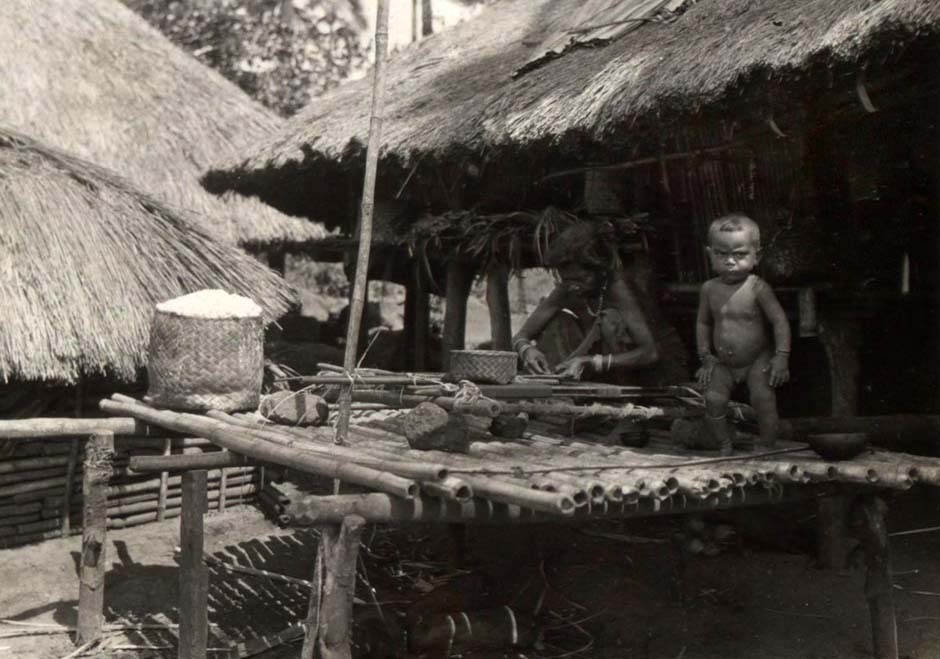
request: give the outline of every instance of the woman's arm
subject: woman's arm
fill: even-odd
[[[556,286],[550,294],[539,303],[537,307],[526,320],[518,332],[513,336],[511,345],[514,351],[519,354],[524,367],[528,370],[537,374],[545,374],[549,372],[549,364],[543,352],[530,343],[540,333],[561,308],[562,290]]]
[[[613,353],[609,356],[602,354],[603,370],[614,368],[634,369],[654,364],[659,361],[658,349],[647,319],[632,290],[621,278],[616,278],[608,290],[609,300],[608,306],[619,311],[625,329],[633,340],[635,347],[625,352]]]

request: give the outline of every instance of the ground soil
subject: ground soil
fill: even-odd
[[[730,523],[738,532],[718,556],[684,555],[673,541],[676,533],[689,532],[680,518],[598,524],[577,528],[553,525],[508,529],[470,529],[461,568],[456,567],[455,534],[442,527],[371,528],[365,533],[356,612],[359,650],[370,644],[374,657],[393,654],[372,602],[378,601],[386,621],[442,610],[476,610],[511,604],[524,628],[540,600],[540,641],[536,647],[462,654],[466,657],[627,657],[681,659],[871,657],[868,614],[863,595],[863,569],[817,570],[813,560],[812,507],[791,506],[742,513],[708,521]],[[7,637],[11,632],[34,628],[12,627],[8,620],[75,625],[79,536],[0,552],[0,657],[48,658],[65,656],[75,647],[67,634]],[[106,618],[112,625],[176,623],[178,520],[113,532],[109,537]],[[274,582],[213,567],[210,572],[211,647],[280,631],[304,616],[308,589],[301,585]],[[940,532],[895,537],[892,546],[901,655],[919,659],[940,655]],[[206,551],[222,559],[305,579],[311,578],[317,538],[315,532],[278,529],[254,507],[246,506],[206,517]],[[892,531],[937,525],[938,497],[917,489],[892,499],[888,522]],[[154,646],[153,650],[103,650],[91,656],[175,657],[173,631],[143,630],[109,635],[108,645]],[[296,643],[266,653],[267,658],[300,656]]]

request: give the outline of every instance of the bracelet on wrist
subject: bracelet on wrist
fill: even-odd
[[[607,361],[605,369],[605,371],[610,371],[612,364],[612,360],[613,356],[610,352],[607,356]]]
[[[522,346],[518,353],[520,360],[524,361],[525,355],[527,351],[531,348],[535,348],[537,344],[535,341],[532,341]]]
[[[790,350],[777,349],[775,352],[776,355],[787,355],[787,357],[790,353]]]

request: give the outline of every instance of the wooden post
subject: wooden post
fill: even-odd
[[[845,537],[847,516],[846,501],[845,495],[839,495],[821,498],[817,500],[817,559],[819,567],[837,570],[843,570],[846,565],[846,550]]]
[[[858,413],[859,383],[859,335],[857,323],[851,319],[837,316],[825,315],[818,319],[818,335],[826,353],[831,379],[831,408],[830,412],[832,416],[853,416]]]
[[[429,367],[430,300],[428,288],[427,274],[421,262],[416,258],[413,265],[414,271],[415,294],[414,329],[413,339],[414,343],[414,362],[413,366],[416,371],[427,371]]]
[[[454,350],[460,350],[464,348],[466,323],[467,301],[471,287],[474,273],[472,267],[466,263],[462,263],[455,258],[450,260],[447,265],[446,276],[446,287],[445,310],[442,350],[442,369],[446,372],[449,368],[449,351]]]
[[[306,632],[301,659],[313,659],[315,646],[321,659],[351,659],[351,641],[353,598],[355,591],[359,544],[366,523],[363,518],[354,515],[343,518],[341,525],[326,525],[321,528],[321,537],[313,590],[307,617],[305,621]]]
[[[157,520],[162,521],[165,516],[168,487],[168,472],[165,471],[160,473],[160,481],[158,497]],[[172,439],[168,437],[164,439],[163,456],[169,456],[172,451]]]
[[[347,331],[344,359],[344,370],[351,373],[355,369],[359,334],[366,293],[371,246],[376,177],[381,138],[384,107],[389,13],[388,0],[378,0],[375,39],[376,46],[371,113],[360,214],[361,218],[357,261]],[[348,432],[352,399],[352,386],[343,386],[339,401],[340,406],[334,441],[338,444],[345,443]]]
[[[182,477],[181,546],[180,562],[179,643],[179,659],[206,659],[208,627],[208,573],[203,557],[204,538],[203,533],[203,516],[207,509],[207,473],[205,469],[185,472]]]
[[[490,318],[492,349],[497,350],[511,350],[511,339],[512,333],[509,294],[509,266],[494,261],[489,266],[487,273],[486,297]]]
[[[113,432],[105,431],[93,435],[86,444],[85,452],[83,482],[83,536],[77,633],[76,642],[81,645],[100,638],[104,619],[104,601],[106,558],[107,500],[108,481],[111,475],[114,446]]]
[[[893,593],[888,534],[884,518],[886,506],[882,500],[873,496],[865,496],[856,504],[853,516],[858,527],[861,542],[866,554],[867,569],[866,573],[865,592],[870,611],[873,640],[873,656],[877,659],[898,659],[898,650],[896,620]]]

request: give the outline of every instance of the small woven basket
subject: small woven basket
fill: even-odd
[[[191,411],[221,410],[226,412],[254,409],[259,405],[263,374],[263,323],[261,317],[201,318],[182,315],[157,309],[151,329],[147,369],[149,384],[146,400],[154,406]]]
[[[450,368],[449,375],[454,381],[465,380],[482,383],[505,384],[512,382],[517,373],[517,363],[518,357],[516,352],[484,350],[451,350],[450,355]]]

